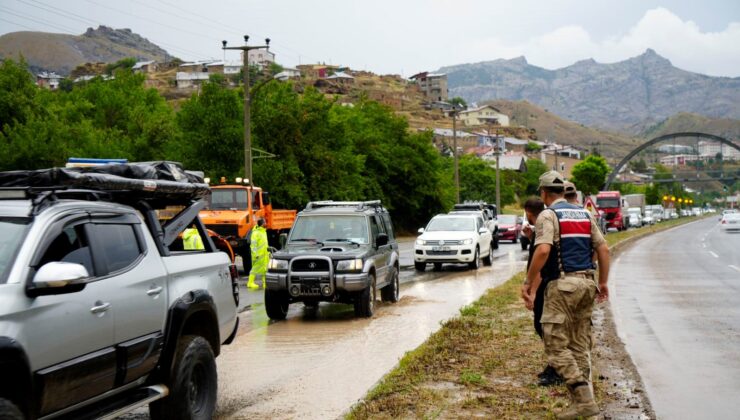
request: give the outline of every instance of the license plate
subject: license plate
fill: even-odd
[[[450,249],[450,247],[448,246],[437,246],[432,248],[433,251],[449,251]]]

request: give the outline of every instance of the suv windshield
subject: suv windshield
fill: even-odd
[[[474,217],[439,217],[431,220],[428,225],[426,231],[475,231],[476,229]]]
[[[0,284],[5,283],[17,251],[25,236],[29,222],[27,219],[11,218],[0,218],[0,232],[3,232],[0,236]]]
[[[247,199],[247,190],[238,188],[230,189],[224,188],[222,189],[214,189],[212,190],[208,208],[211,210],[246,210],[248,202]]]
[[[365,216],[346,215],[348,216],[338,215],[302,215],[297,218],[291,231],[290,238],[290,242],[316,242],[349,241],[361,244],[369,244],[368,228]]]

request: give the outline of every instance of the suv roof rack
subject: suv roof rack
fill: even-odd
[[[380,200],[364,201],[337,201],[330,200],[326,201],[317,201],[309,202],[306,207],[306,210],[311,210],[324,207],[355,207],[357,211],[361,211],[370,208],[374,208],[377,210],[382,209],[383,207]]]

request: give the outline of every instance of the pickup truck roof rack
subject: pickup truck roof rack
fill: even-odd
[[[330,200],[328,201],[317,201],[309,202],[306,207],[306,210],[311,210],[319,208],[332,207],[355,207],[357,211],[362,211],[368,208],[374,208],[377,210],[382,209],[383,207],[380,200],[364,201],[336,201]]]
[[[171,205],[186,205],[209,196],[211,190],[204,182],[201,174],[185,171],[178,162],[153,162],[105,165],[89,167],[56,168],[27,171],[16,171],[0,172],[0,199],[33,199],[34,214],[45,205],[60,199],[68,198],[96,201],[108,201],[129,204],[146,201],[154,208],[161,208]]]

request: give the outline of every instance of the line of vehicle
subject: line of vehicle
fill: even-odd
[[[713,257],[718,258],[719,258],[719,255],[712,251],[708,251],[710,255],[711,254]]]
[[[740,267],[734,266],[736,265],[727,265],[731,268],[739,272],[740,272]]]

